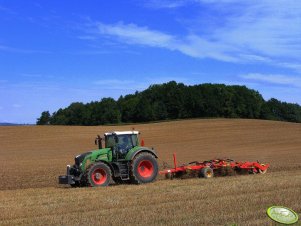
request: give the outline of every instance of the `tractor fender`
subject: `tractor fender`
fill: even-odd
[[[155,158],[158,158],[156,151],[153,149],[148,148],[144,147],[140,147],[140,148],[135,149],[135,151],[131,152],[126,156],[126,160],[130,160],[134,159],[134,157],[140,153],[145,152],[149,153],[153,155],[154,155]]]
[[[108,162],[104,160],[97,160],[93,163],[91,164],[99,163],[100,162],[105,164],[110,167],[111,170],[115,169],[114,168],[111,162]]]

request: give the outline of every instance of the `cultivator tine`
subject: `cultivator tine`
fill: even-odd
[[[176,158],[176,154],[174,152],[173,155],[174,166],[175,170],[177,167]]]

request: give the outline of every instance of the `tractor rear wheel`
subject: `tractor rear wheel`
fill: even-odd
[[[156,158],[152,154],[144,152],[139,154],[132,160],[131,169],[130,176],[131,174],[131,182],[137,184],[147,183],[152,182],[156,179],[158,172],[158,164]]]
[[[104,163],[100,162],[93,165],[88,169],[87,179],[88,185],[93,186],[91,187],[103,186],[107,186],[111,183],[112,175],[110,167]]]
[[[200,172],[200,176],[206,178],[206,179],[211,178],[215,175],[214,174],[212,168],[208,167],[204,167],[206,168],[202,168]]]

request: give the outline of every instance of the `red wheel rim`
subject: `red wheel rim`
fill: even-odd
[[[153,164],[149,161],[148,160],[144,160],[140,162],[138,166],[138,172],[141,177],[147,178],[151,176],[152,176],[153,172],[154,172],[154,168]]]
[[[107,179],[107,174],[104,169],[95,169],[92,174],[92,178],[93,182],[97,185],[101,185],[104,184]]]

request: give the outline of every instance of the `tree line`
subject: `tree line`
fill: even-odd
[[[73,103],[63,109],[62,108],[51,114],[47,111],[42,112],[40,117],[37,120],[37,125],[98,125],[128,123],[147,122],[165,120],[193,118],[214,118],[218,117],[229,118],[237,118],[260,119],[274,120],[294,122],[301,122],[301,106],[297,104],[286,103],[273,98],[267,101],[265,101],[260,93],[245,86],[217,84],[204,84],[189,86],[173,81],[162,84],[152,85],[144,91],[122,96],[117,100],[110,98],[104,98],[99,101],[94,101],[86,104],[78,102]]]

